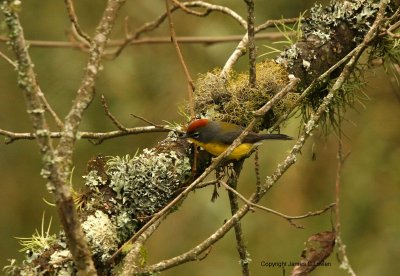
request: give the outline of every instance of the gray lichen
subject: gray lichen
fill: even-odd
[[[144,149],[142,153],[138,153],[133,156],[126,155],[121,157],[117,156],[105,158],[101,155],[88,162],[88,173],[83,176],[85,187],[81,192],[73,191],[76,206],[80,210],[82,226],[96,263],[105,264],[116,250],[128,239],[133,235],[136,230],[148,220],[150,216],[166,206],[176,195],[185,184],[191,176],[191,167],[186,147],[182,146],[180,141],[175,133],[170,133],[167,139],[153,149]],[[20,265],[13,262],[5,268],[8,273],[14,275],[32,275],[41,271],[46,271],[54,275],[70,275],[76,272],[74,268],[70,254],[66,246],[64,235],[61,231],[50,247],[43,248],[40,252],[30,253],[26,260]],[[176,145],[176,151],[172,149],[171,145]]]
[[[82,224],[82,228],[84,231],[88,242],[91,248],[93,255],[98,258],[103,262],[107,261],[111,257],[112,253],[118,249],[119,240],[117,237],[117,228],[110,219],[108,215],[99,210],[97,210],[94,215],[88,216],[86,220]]]

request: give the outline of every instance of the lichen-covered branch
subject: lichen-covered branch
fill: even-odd
[[[43,163],[42,176],[49,180],[54,189],[59,214],[65,230],[68,235],[68,245],[79,273],[87,275],[95,275],[96,271],[92,260],[90,251],[84,237],[71,195],[66,185],[67,181],[63,180],[60,174],[60,166],[55,162],[57,154],[54,151],[53,145],[49,136],[50,131],[44,114],[45,107],[40,96],[42,92],[37,82],[33,67],[34,67],[28,52],[22,28],[17,14],[13,5],[15,1],[2,1],[1,6],[9,31],[10,45],[15,54],[18,64],[17,70],[18,74],[18,84],[24,92],[27,111],[30,116],[33,127],[36,131],[35,136],[41,152]]]
[[[42,99],[42,93],[36,80],[36,76],[33,70],[33,64],[28,53],[28,49],[18,17],[16,4],[21,4],[15,1],[2,1],[1,8],[5,16],[9,32],[10,45],[15,54],[18,61],[18,84],[24,91],[27,109],[36,132],[35,136],[41,151],[43,163],[42,175],[49,180],[49,188],[54,192],[60,219],[67,237],[66,241],[79,274],[86,275],[95,275],[96,273],[89,249],[82,231],[70,190],[67,186],[69,173],[69,168],[71,164],[74,141],[83,111],[91,101],[92,97],[88,91],[93,88],[95,77],[99,68],[102,53],[118,10],[124,1],[109,0],[103,17],[97,29],[88,65],[88,69],[81,88],[70,112],[66,119],[62,132],[60,143],[55,151],[51,142],[50,131],[44,116],[45,108]]]
[[[106,140],[129,135],[133,135],[146,133],[167,132],[173,130],[167,125],[162,126],[147,126],[141,127],[127,128],[123,130],[118,130],[107,132],[96,132],[78,131],[77,134],[78,139],[86,139],[90,140],[96,144],[99,144]],[[5,143],[8,144],[18,140],[32,140],[37,138],[37,134],[33,133],[19,133],[6,130],[0,129],[0,134],[6,137]],[[62,132],[49,132],[49,138],[61,138]]]

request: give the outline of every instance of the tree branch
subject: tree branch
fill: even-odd
[[[183,55],[181,51],[178,43],[176,39],[176,35],[173,22],[172,19],[171,11],[169,3],[170,0],[165,0],[168,20],[171,37],[171,40],[174,46],[183,69],[188,83],[188,98],[190,109],[190,114],[192,119],[196,118],[195,117],[194,103],[193,94],[195,89],[192,77],[191,76],[184,60]]]
[[[254,1],[252,0],[244,0],[247,6],[248,15],[247,22],[247,27],[248,25],[247,32],[248,41],[249,59],[249,83],[250,87],[256,87],[256,50],[255,37],[254,20],[255,22],[254,13]]]
[[[18,61],[18,84],[23,89],[28,113],[32,122],[33,127],[36,132],[36,139],[39,145],[42,156],[43,164],[42,175],[49,180],[52,185],[56,198],[56,203],[61,221],[66,234],[68,238],[67,242],[79,274],[84,275],[96,275],[96,270],[92,260],[90,251],[84,237],[72,198],[70,190],[65,187],[66,181],[60,174],[60,165],[55,162],[56,158],[51,139],[49,136],[50,131],[44,113],[44,108],[41,96],[42,92],[36,80],[36,76],[33,69],[34,65],[29,55],[23,32],[18,16],[12,7],[10,1],[2,1],[2,10],[5,16],[7,25],[9,30],[9,36],[11,47],[15,54]]]
[[[96,140],[95,144],[101,144],[103,141],[119,137],[130,135],[135,135],[145,133],[168,132],[172,130],[167,124],[163,126],[157,126],[159,127],[151,126],[137,127],[131,128],[127,128],[124,130],[118,130],[107,132],[95,132],[77,131],[77,139],[81,139]],[[6,136],[8,139],[5,141],[6,145],[18,140],[32,140],[37,138],[37,133],[18,133],[0,129],[0,135]],[[61,132],[49,132],[49,138],[61,138],[62,134]]]
[[[243,37],[243,35],[226,35],[222,36],[177,36],[176,39],[179,44],[199,44],[212,45],[220,43],[230,43],[240,41]],[[39,40],[26,40],[30,47],[43,48],[67,48],[86,49],[87,45],[79,42],[61,41]],[[132,46],[146,44],[152,45],[153,44],[168,44],[172,42],[170,36],[166,37],[162,36],[156,36],[154,37],[147,37],[132,39],[126,46]],[[281,40],[285,36],[279,32],[268,32],[266,33],[256,34],[256,39],[261,40],[269,40],[274,41]],[[106,48],[121,47],[126,41],[121,39],[117,39],[115,40],[111,40],[107,43]],[[10,40],[6,37],[0,35],[0,43],[4,43]],[[294,35],[294,32],[289,32],[288,35]]]
[[[72,0],[64,0],[67,10],[69,18],[72,24],[73,29],[74,29],[79,37],[80,38],[84,40],[85,44],[89,45],[92,43],[91,39],[81,28],[78,22],[78,20],[77,16],[75,12],[74,6]]]
[[[338,132],[338,138],[337,161],[337,166],[335,188],[335,204],[336,202],[335,211],[335,215],[336,221],[335,226],[336,242],[340,256],[338,256],[340,263],[340,267],[346,270],[350,275],[355,276],[356,275],[351,265],[348,257],[346,251],[346,246],[342,240],[341,235],[340,210],[340,187],[342,170],[345,160],[348,155],[344,156],[343,153],[342,132],[341,127],[341,116],[339,113]]]
[[[248,276],[251,274],[250,271],[249,264],[251,260],[245,244],[244,236],[240,220],[235,223],[234,228],[237,247],[238,254],[240,259],[239,262],[241,266],[242,270],[242,276]],[[238,203],[236,190],[237,186],[238,179],[243,166],[243,160],[234,163],[233,166],[232,175],[228,179],[228,185],[222,181],[219,181],[229,187],[228,191],[229,203],[230,201],[231,214],[234,215],[239,209],[239,205]]]

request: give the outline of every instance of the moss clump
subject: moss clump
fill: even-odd
[[[222,121],[229,122],[244,126],[248,125],[250,121],[254,118],[253,112],[260,108],[266,103],[288,83],[288,75],[284,67],[271,60],[267,60],[257,64],[256,68],[257,80],[257,86],[251,87],[248,82],[248,74],[242,73],[231,73],[225,81],[220,75],[220,70],[218,69],[199,76],[196,83],[195,104],[196,113],[209,118]],[[288,107],[293,105],[298,96],[296,93],[289,93],[286,97],[269,112],[264,117],[254,129],[259,130],[266,129],[273,125]]]

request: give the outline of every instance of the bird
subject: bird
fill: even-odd
[[[213,156],[218,156],[225,151],[242,132],[243,132],[244,128],[235,124],[220,121],[216,121],[205,118],[193,120],[187,127],[186,132],[182,137],[187,139],[202,148]],[[236,147],[227,158],[229,160],[240,160],[248,156],[252,149],[260,144],[262,140],[270,139],[277,140],[293,140],[293,138],[284,134],[261,134],[253,132],[249,132],[244,138],[241,144]]]

